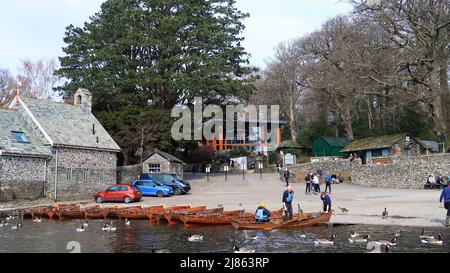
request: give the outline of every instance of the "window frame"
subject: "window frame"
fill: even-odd
[[[31,143],[31,142],[25,134],[25,132],[21,131],[11,131],[11,133],[16,142],[20,143],[24,143],[27,144]],[[22,135],[25,140],[26,141],[19,139],[19,134],[21,137]]]

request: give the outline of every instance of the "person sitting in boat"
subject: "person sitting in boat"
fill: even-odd
[[[270,222],[270,215],[271,215],[270,211],[266,208],[266,204],[263,202],[262,202],[255,212],[255,221],[259,223],[260,222]]]
[[[327,194],[325,192],[321,192],[320,197],[323,203],[323,211],[326,212],[331,212],[331,197]]]

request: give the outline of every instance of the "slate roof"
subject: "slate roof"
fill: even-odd
[[[154,151],[143,159],[144,162],[156,153],[157,153],[161,156],[167,160],[171,162],[177,162],[175,163],[186,164],[181,160],[179,159],[174,156],[160,150],[156,149]]]
[[[390,148],[400,141],[404,137],[409,134],[405,133],[398,133],[400,134],[384,135],[385,136],[372,137],[357,139],[353,140],[349,145],[345,146],[346,147],[340,151],[342,152],[349,152],[365,150],[381,149],[386,148]]]
[[[279,148],[291,148],[300,149],[305,148],[300,145],[301,144],[296,143],[291,140],[286,140],[282,142],[276,147]]]
[[[81,108],[81,107],[68,104],[28,98],[21,98],[21,100],[29,110],[52,140],[54,146],[61,146],[102,150],[107,150],[119,152],[120,148],[92,113]],[[95,134],[93,134],[93,123],[95,126]],[[97,144],[97,136],[99,141]]]
[[[439,152],[439,146],[438,142],[434,141],[420,140],[420,141],[425,148],[428,149],[433,152]]]
[[[2,109],[0,109],[0,148],[1,154],[6,155],[32,156],[39,157],[50,157],[52,154],[50,146],[44,144],[41,137],[37,135],[31,130],[22,116],[18,111]],[[23,132],[30,143],[20,143],[12,136],[12,131]]]
[[[352,142],[343,137],[332,137],[322,136],[322,137],[329,145],[333,147],[342,148],[346,146]]]

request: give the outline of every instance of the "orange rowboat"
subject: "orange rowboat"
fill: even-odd
[[[25,218],[28,214],[28,218],[30,216],[33,218],[31,219],[40,218],[46,218],[53,219],[53,217],[55,214],[54,207],[52,206],[39,206],[41,207],[37,207],[31,208],[25,211],[24,216]]]
[[[176,206],[165,208],[161,210],[153,211],[150,210],[146,212],[146,215],[149,220],[155,220],[158,224],[167,212],[168,213],[179,210],[185,210],[190,208],[190,205],[179,205],[181,206]]]
[[[238,210],[234,211],[226,211],[222,213],[217,213],[206,215],[199,214],[187,215],[183,215],[179,216],[180,220],[183,222],[185,227],[189,227],[203,225],[226,225],[231,224],[231,221],[234,220],[247,219],[245,213],[244,215],[244,210]]]
[[[298,214],[294,216],[292,220],[284,221],[281,219],[275,219],[270,222],[261,223],[257,223],[253,220],[254,221],[244,220],[232,220],[231,223],[235,229],[248,229],[265,230],[269,230],[289,228],[302,228],[317,225],[315,224],[328,222],[331,216],[331,213],[307,213],[303,214]]]
[[[108,210],[107,208],[103,208],[100,206],[96,207],[90,207],[85,209],[84,211],[85,215],[85,219],[99,219],[101,218],[106,219],[108,215]]]
[[[195,207],[190,209],[177,211],[169,213],[164,215],[164,217],[168,222],[170,224],[175,224],[182,223],[182,221],[180,218],[180,216],[196,214],[208,215],[209,214],[219,213],[223,212],[223,208],[206,209],[206,206],[198,206],[200,207]]]
[[[59,220],[70,219],[84,219],[85,215],[84,210],[81,204],[77,204],[79,205],[55,205],[55,214],[58,216]]]
[[[125,208],[117,210],[117,214],[122,218],[133,219],[147,219],[147,211],[151,212],[155,211],[155,212],[163,210],[163,206],[161,204],[160,206],[144,207]]]

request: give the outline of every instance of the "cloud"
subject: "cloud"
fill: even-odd
[[[66,5],[70,6],[68,7],[72,7],[79,6],[81,4],[81,0],[64,0]]]

